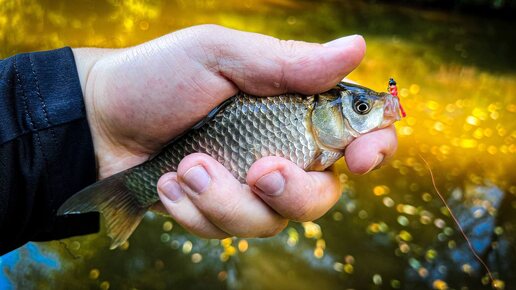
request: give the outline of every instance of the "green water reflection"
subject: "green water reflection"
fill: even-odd
[[[24,51],[70,46],[121,47],[139,43],[180,28],[203,23],[215,23],[235,28],[269,34],[279,37],[323,42],[346,34],[359,33],[365,36],[368,46],[367,57],[350,78],[374,89],[385,90],[388,77],[396,77],[408,117],[397,124],[400,144],[397,155],[383,168],[365,176],[352,176],[341,163],[338,167],[341,179],[346,185],[342,199],[327,215],[313,223],[293,224],[276,238],[243,240],[201,240],[187,234],[170,219],[149,215],[124,247],[114,251],[108,250],[108,238],[103,234],[65,240],[41,244],[42,250],[56,255],[61,263],[61,269],[49,272],[30,266],[33,261],[26,256],[8,274],[15,287],[32,288],[170,289],[355,289],[490,289],[484,271],[474,259],[442,204],[435,195],[428,172],[418,154],[424,155],[434,169],[438,185],[456,213],[475,247],[507,290],[516,283],[514,269],[516,258],[515,242],[516,176],[515,169],[516,137],[516,65],[513,54],[516,48],[516,34],[511,29],[515,23],[511,21],[358,1],[292,1],[288,0],[176,1],[0,1],[0,58]]]

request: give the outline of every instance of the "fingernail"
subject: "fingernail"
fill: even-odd
[[[366,174],[370,172],[375,169],[379,168],[380,165],[384,158],[384,155],[382,154],[378,154],[375,160],[370,168],[365,172],[362,174]]]
[[[203,166],[197,165],[187,170],[183,177],[185,184],[196,193],[199,194],[206,190],[211,180],[211,178],[206,171]]]
[[[176,202],[180,200],[184,195],[184,194],[182,190],[177,182],[173,180],[168,180],[170,181],[167,181],[159,187],[159,190],[170,200],[174,202]]]
[[[323,44],[323,46],[328,47],[344,47],[348,46],[354,42],[358,37],[362,37],[358,35],[352,35],[350,36],[342,37]]]
[[[267,174],[258,179],[255,186],[265,194],[273,196],[279,195],[284,191],[285,181],[282,175],[278,171],[274,171]]]

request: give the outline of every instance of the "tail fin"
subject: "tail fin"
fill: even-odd
[[[122,172],[91,185],[72,196],[59,208],[57,215],[76,214],[94,211],[98,211],[104,216],[108,235],[112,238],[111,249],[115,249],[126,241],[133,232],[140,222],[148,208],[143,208],[139,205],[134,197],[135,193],[128,190],[123,182],[126,172]]]

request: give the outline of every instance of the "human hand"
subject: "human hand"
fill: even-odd
[[[191,127],[217,105],[240,90],[255,95],[264,96],[292,92],[311,94],[328,90],[358,65],[364,55],[365,43],[359,35],[336,40],[324,45],[292,41],[283,41],[263,35],[237,31],[213,25],[202,25],[178,31],[135,47],[114,50],[96,49],[74,49],[74,51],[98,164],[99,177],[103,178],[143,162],[171,139]],[[234,235],[244,237],[267,236],[274,235],[285,227],[288,220],[306,221],[318,218],[336,202],[341,192],[339,181],[329,172],[305,172],[291,162],[279,157],[266,157],[255,162],[248,172],[247,184],[241,184],[218,162],[205,154],[193,154],[183,159],[176,173],[167,173],[158,181],[158,191],[164,207],[176,221],[188,230],[202,237],[219,238]],[[363,136],[352,142],[345,151],[349,169],[356,173],[364,173],[373,169],[394,152],[397,144],[394,128],[390,127]]]

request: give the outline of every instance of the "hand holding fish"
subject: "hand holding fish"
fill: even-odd
[[[115,50],[95,49],[74,49],[98,164],[99,178],[105,178],[146,161],[171,140],[189,129],[202,119],[215,107],[241,91],[256,96],[271,96],[286,93],[317,94],[331,89],[360,63],[365,51],[365,41],[359,36],[344,37],[322,45],[295,41],[282,41],[272,37],[228,29],[212,25],[203,25],[182,30],[131,48]],[[292,161],[280,157],[270,156],[259,159],[250,166],[243,183],[223,165],[207,154],[193,153],[181,159],[175,172],[163,173],[158,181],[148,183],[156,186],[163,206],[174,219],[188,230],[202,237],[221,238],[229,236],[254,237],[271,236],[282,230],[289,220],[304,221],[317,219],[331,208],[340,196],[341,190],[338,180],[329,172],[305,171]],[[398,143],[392,125],[354,139],[345,149],[346,162],[351,171],[360,174],[370,171],[380,165],[383,160],[393,154]],[[125,231],[119,242],[128,237]]]

